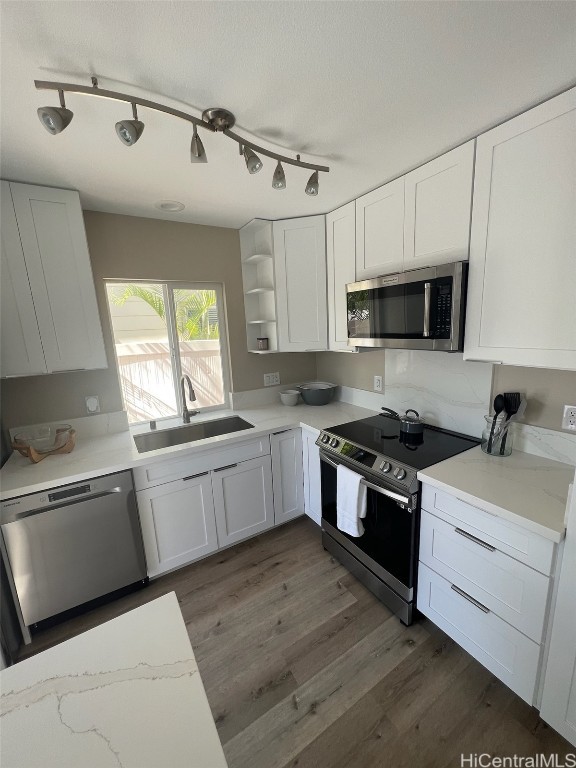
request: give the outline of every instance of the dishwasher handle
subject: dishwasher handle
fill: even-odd
[[[119,486],[103,491],[67,499],[59,504],[48,505],[34,509],[20,512],[15,512],[11,520],[7,521],[2,524],[7,524],[40,514],[46,513],[54,510],[88,501],[93,500],[120,493],[126,490]]]

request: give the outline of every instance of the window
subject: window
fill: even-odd
[[[221,286],[213,284],[189,284],[109,281],[106,287],[124,405],[131,423],[174,416],[182,413],[181,376],[187,374],[191,379],[197,400],[187,405],[191,409],[213,409],[228,405],[229,378],[227,361],[224,312]]]

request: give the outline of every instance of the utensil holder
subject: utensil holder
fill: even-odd
[[[496,456],[508,456],[512,454],[514,430],[512,422],[501,419],[497,421],[492,438],[490,452],[488,449],[494,416],[491,415],[484,416],[486,424],[483,431],[481,441],[481,447],[482,451],[489,455]]]

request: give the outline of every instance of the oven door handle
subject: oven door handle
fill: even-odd
[[[411,498],[374,484],[362,477],[361,483],[372,490],[396,501],[405,506],[412,512],[412,500]],[[337,469],[339,465],[335,462],[321,454],[320,459],[331,466]]]

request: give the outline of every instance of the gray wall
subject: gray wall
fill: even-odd
[[[104,286],[104,278],[195,281],[223,283],[225,292],[229,335],[232,391],[238,392],[263,387],[263,373],[279,371],[282,382],[291,383],[316,378],[316,362],[314,353],[295,354],[257,355],[247,353],[239,241],[238,230],[87,211],[84,215],[91,259],[109,364],[108,370],[58,374],[5,380],[2,384],[1,399],[2,420],[5,428],[47,421],[85,416],[85,395],[99,395],[102,413],[122,410],[122,404]]]

